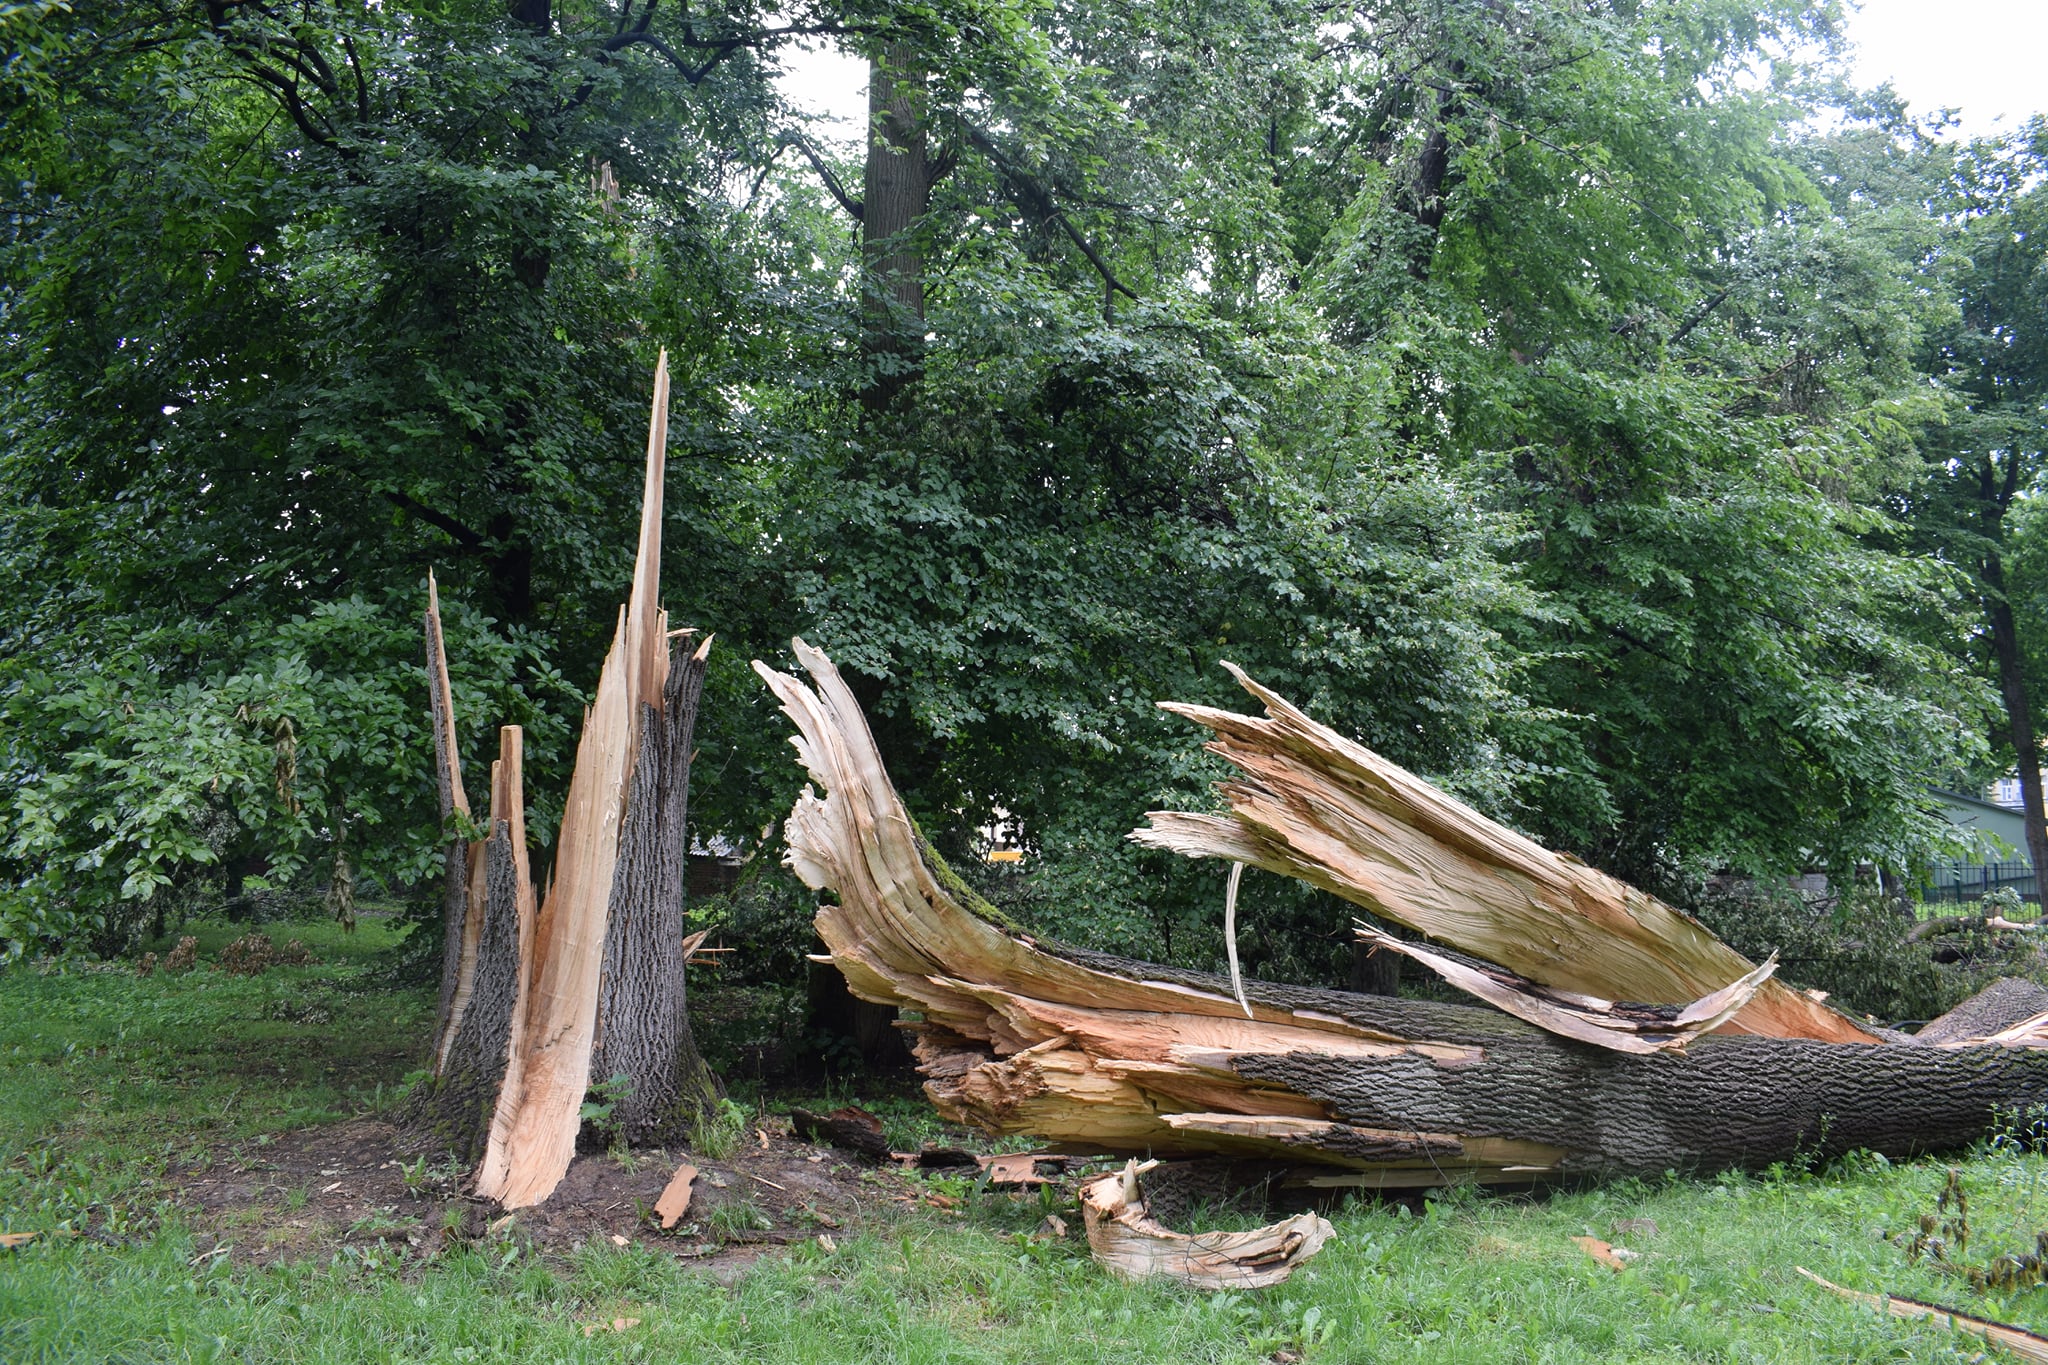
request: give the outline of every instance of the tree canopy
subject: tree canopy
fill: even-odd
[[[1969,145],[1841,78],[1838,4],[1636,0],[1158,6],[1147,0],[836,0],[699,12],[650,0],[150,0],[0,5],[5,226],[0,235],[0,937],[8,950],[118,942],[169,896],[288,880],[341,855],[398,892],[422,879],[436,845],[417,620],[430,567],[440,576],[468,760],[500,719],[527,724],[530,791],[553,792],[629,570],[647,373],[664,346],[673,371],[666,599],[676,621],[718,632],[691,813],[701,835],[756,849],[792,794],[778,723],[742,664],[804,634],[849,671],[916,815],[947,848],[1005,817],[1034,855],[1001,889],[1021,916],[1081,943],[1204,962],[1221,896],[1210,875],[1122,841],[1148,808],[1201,801],[1215,770],[1158,699],[1230,701],[1224,658],[1494,815],[1624,876],[1669,888],[1703,872],[1914,871],[1940,848],[1926,793],[2035,756],[2012,717],[2048,664],[2042,549],[2041,129]],[[775,78],[793,43],[833,41],[869,60],[875,120],[850,155],[816,136]],[[1334,954],[1335,913],[1268,886],[1277,953]]]

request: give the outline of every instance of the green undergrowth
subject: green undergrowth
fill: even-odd
[[[773,1249],[741,1272],[604,1242],[563,1257],[544,1254],[511,1231],[474,1249],[432,1256],[361,1240],[311,1259],[262,1264],[233,1244],[261,1245],[262,1228],[198,1226],[169,1200],[171,1165],[200,1157],[231,1161],[291,1127],[360,1113],[386,1102],[419,1048],[432,1002],[426,991],[386,986],[376,958],[392,936],[373,925],[348,942],[313,925],[288,926],[323,961],[240,979],[206,967],[188,976],[22,966],[0,974],[0,1207],[4,1229],[52,1234],[0,1258],[0,1358],[10,1362],[876,1361],[975,1362],[1873,1361],[1978,1359],[1983,1345],[1837,1301],[1795,1275],[1798,1264],[1854,1288],[1939,1300],[2040,1329],[2048,1327],[2048,1289],[1985,1294],[1907,1257],[1885,1234],[1911,1231],[1936,1202],[1951,1163],[1851,1157],[1820,1169],[1782,1168],[1762,1175],[1621,1182],[1534,1199],[1455,1191],[1409,1205],[1355,1202],[1332,1212],[1337,1239],[1285,1285],[1216,1295],[1116,1281],[1091,1263],[1079,1238],[1033,1238],[1050,1212],[1079,1224],[1064,1196],[1011,1196],[941,1172],[924,1181],[931,1195],[860,1232]],[[1971,1200],[1969,1262],[2030,1250],[2048,1219],[2048,1161],[2007,1144],[1956,1161]],[[900,1093],[843,1088],[813,1102],[864,1104],[902,1145],[947,1137]],[[1571,1239],[1591,1235],[1639,1253],[1619,1274],[1594,1262]],[[1241,1226],[1245,1214],[1216,1214],[1210,1226]]]

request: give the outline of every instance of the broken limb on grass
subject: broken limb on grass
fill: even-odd
[[[1472,954],[1542,986],[1596,999],[1685,1004],[1723,989],[1755,969],[1696,919],[1612,877],[1499,825],[1391,762],[1315,721],[1226,662],[1231,675],[1267,709],[1265,718],[1175,702],[1160,706],[1216,732],[1207,748],[1234,764],[1244,776],[1219,785],[1232,810],[1228,816],[1155,811],[1132,838],[1144,846],[1243,863],[1303,880],[1366,907],[1376,915]],[[1765,980],[1725,1027],[1727,1031],[1834,1042],[1878,1043],[1883,1039],[1859,1023],[1779,982]]]
[[[1802,1152],[1823,1157],[1861,1146],[1896,1158],[1966,1144],[1985,1133],[1995,1109],[2048,1096],[2048,1051],[1980,1044],[1943,1048],[1884,1041],[1833,1013],[1793,1007],[1761,1021],[1801,1020],[1879,1044],[1722,1033],[1642,1056],[1561,1036],[1493,1009],[1246,981],[1244,1009],[1225,978],[1056,946],[1017,929],[942,866],[902,808],[852,694],[825,655],[797,640],[793,646],[813,685],[755,663],[797,726],[796,749],[817,788],[801,795],[787,825],[790,865],[811,887],[832,892],[815,925],[855,994],[920,1014],[914,1045],[928,1094],[942,1115],[997,1135],[1026,1134],[1070,1150],[1128,1155],[1218,1155],[1292,1163],[1296,1185],[1388,1187],[1767,1165]],[[1680,1007],[1734,986],[1757,971],[1690,919],[1606,878],[1613,894],[1586,907],[1568,898],[1527,915],[1595,948],[1610,929],[1632,945],[1605,957],[1611,997]],[[1375,812],[1376,838],[1398,838],[1421,866],[1483,859],[1434,840],[1432,828],[1451,833],[1446,798],[1386,764],[1424,828]],[[1656,961],[1655,924],[1682,936],[1690,977],[1660,966],[1639,989],[1614,974],[1628,961]],[[1489,923],[1494,912],[1441,902],[1443,919]],[[1522,862],[1554,857],[1507,832]],[[1599,874],[1568,864],[1568,887]],[[1467,825],[1455,837],[1474,847],[1484,830]],[[1706,961],[1725,962],[1725,976],[1705,979]],[[1518,884],[1501,869],[1492,895]]]
[[[433,1074],[414,1096],[410,1115],[468,1158],[482,1152],[477,1191],[511,1209],[545,1201],[570,1165],[594,1080],[607,1082],[610,1135],[632,1143],[667,1142],[686,1134],[718,1090],[690,1035],[684,1004],[683,906],[688,786],[692,735],[710,643],[672,642],[658,601],[668,389],[665,354],[656,369],[633,582],[581,736],[544,902],[536,911],[525,842],[519,732],[508,726],[494,773],[490,835],[464,849],[456,836],[448,852],[448,952]],[[437,590],[430,584],[427,632],[431,706],[444,822],[466,816]]]
[[[2003,1348],[2019,1360],[2048,1365],[2048,1338],[2021,1328],[1938,1305],[1886,1294],[1874,1294],[1847,1288],[1826,1280],[1803,1267],[1793,1267],[1797,1273],[1834,1295],[1896,1317],[1927,1321],[1978,1337]]]
[[[1095,1260],[1131,1280],[1165,1276],[1196,1287],[1216,1290],[1261,1288],[1280,1282],[1335,1235],[1331,1224],[1313,1212],[1299,1214],[1271,1225],[1247,1231],[1184,1234],[1172,1231],[1149,1216],[1141,1196],[1139,1177],[1156,1163],[1131,1161],[1121,1170],[1084,1183],[1079,1194],[1086,1235]]]

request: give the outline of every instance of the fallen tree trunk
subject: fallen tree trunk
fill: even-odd
[[[789,864],[812,887],[832,893],[815,920],[832,960],[860,997],[917,1012],[916,1051],[929,1096],[943,1115],[995,1134],[1029,1134],[1077,1151],[1293,1160],[1303,1183],[1397,1186],[1749,1166],[1864,1147],[1897,1157],[1964,1144],[1986,1131],[1997,1108],[2048,1098],[2048,1053],[2027,1046],[1894,1044],[1859,1026],[1850,1035],[1881,1044],[1748,1035],[1698,1037],[1681,1051],[1626,1052],[1574,1040],[1490,1009],[1249,982],[1242,1006],[1222,978],[1046,944],[1006,922],[936,859],[897,799],[857,704],[827,658],[799,641],[794,646],[816,689],[755,663],[800,731],[793,743],[822,795],[806,788],[788,822]],[[1726,991],[1751,968],[1692,921],[1678,917],[1690,962],[1728,958],[1727,973],[1665,1003]],[[1632,915],[1631,952],[1655,960],[1656,944]],[[1792,1002],[1760,1017],[1766,1025],[1816,1017]],[[1610,906],[1605,900],[1580,911],[1598,920]],[[1598,946],[1599,933],[1574,929],[1576,939]],[[1541,911],[1563,922],[1571,904]]]

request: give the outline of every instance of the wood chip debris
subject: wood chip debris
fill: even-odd
[[[1281,1282],[1336,1235],[1331,1224],[1315,1213],[1304,1213],[1252,1231],[1181,1234],[1166,1228],[1148,1215],[1140,1193],[1139,1176],[1158,1163],[1129,1161],[1122,1171],[1099,1177],[1082,1186],[1081,1203],[1086,1233],[1095,1261],[1129,1279],[1168,1278],[1195,1288],[1217,1290],[1261,1288]]]
[[[598,1331],[624,1332],[639,1325],[642,1319],[633,1317],[615,1317],[606,1322],[583,1323],[583,1334],[586,1338],[594,1336]]]
[[[1605,1241],[1592,1236],[1575,1236],[1571,1240],[1592,1259],[1611,1270],[1618,1272],[1626,1269],[1630,1261],[1636,1258],[1637,1254],[1629,1249],[1616,1247]]]
[[[664,1230],[671,1229],[690,1206],[693,1183],[699,1173],[695,1166],[685,1163],[678,1168],[655,1203],[655,1211]]]

